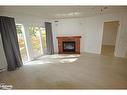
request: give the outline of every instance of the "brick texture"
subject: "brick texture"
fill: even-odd
[[[57,37],[58,41],[58,48],[59,54],[64,54],[69,53],[76,54],[80,54],[80,40],[81,36],[60,36],[62,37]],[[75,41],[75,52],[64,52],[63,49],[63,41],[67,41],[65,42],[70,41]]]

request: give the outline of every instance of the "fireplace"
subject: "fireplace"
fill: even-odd
[[[75,41],[69,41],[67,42],[63,41],[63,52],[75,52]]]
[[[59,54],[64,54],[69,53],[76,54],[80,54],[80,40],[81,36],[63,36],[61,37],[57,37],[58,41],[58,46]]]

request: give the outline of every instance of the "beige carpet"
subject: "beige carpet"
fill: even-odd
[[[92,54],[84,53],[86,54],[76,55],[60,55],[44,56],[40,58],[35,61],[27,63],[21,68],[19,70],[8,72],[4,72],[0,73],[0,82],[4,82],[9,85],[13,85],[13,89],[108,89],[113,88],[111,89],[118,88],[126,88],[127,90],[127,59],[118,58],[114,57],[103,56],[101,55]]]

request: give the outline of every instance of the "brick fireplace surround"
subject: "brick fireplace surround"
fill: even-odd
[[[57,36],[58,42],[58,48],[59,54],[65,54],[69,53],[76,54],[80,54],[80,40],[81,36],[59,36],[58,38]],[[63,46],[63,42],[75,42],[75,51],[73,52],[64,52]]]

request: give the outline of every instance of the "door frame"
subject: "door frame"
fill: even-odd
[[[101,48],[100,55],[102,51],[102,43],[103,45],[102,41],[103,43],[104,30],[104,24],[105,22],[109,22],[118,21],[118,27],[116,36],[115,47],[113,55],[116,56],[117,48],[117,47],[119,40],[120,28],[121,25],[119,20],[111,20],[107,21],[104,21],[103,24],[103,30],[102,28],[103,32],[102,30],[102,35]]]

